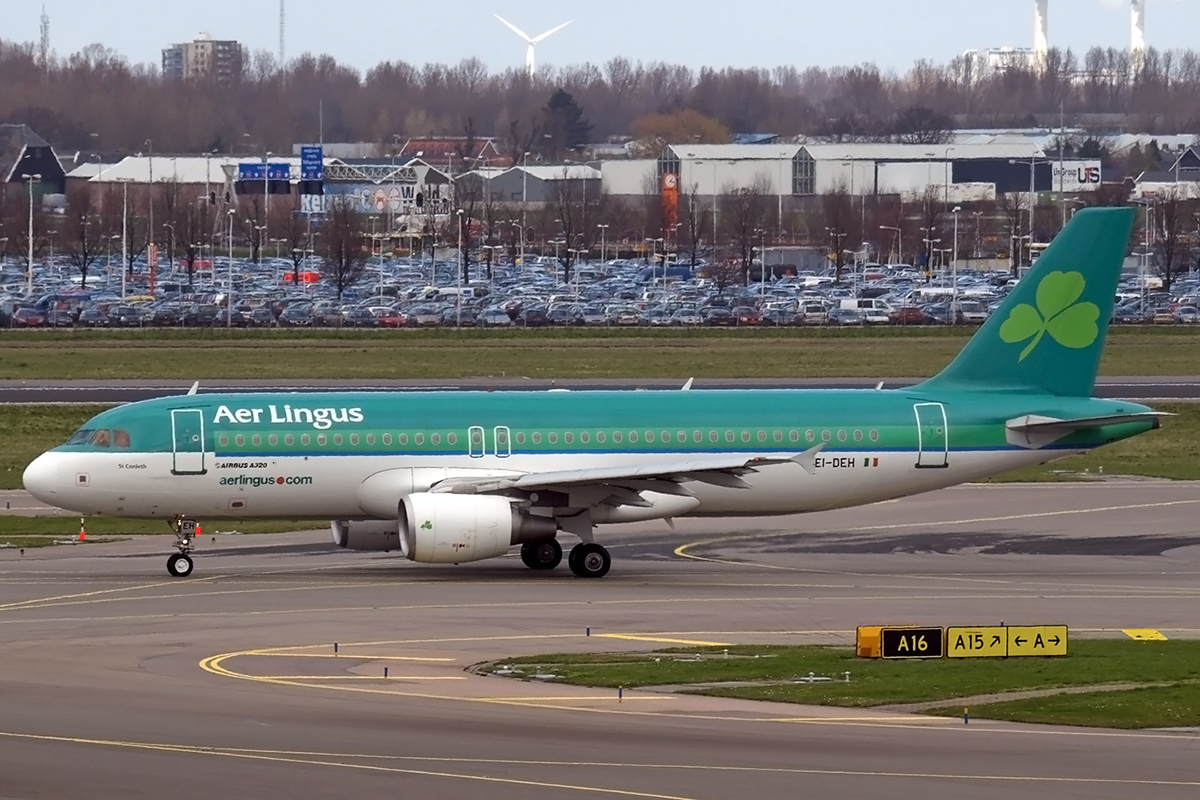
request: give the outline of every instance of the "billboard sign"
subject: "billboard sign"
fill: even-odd
[[[238,181],[261,181],[265,180],[280,181],[290,181],[291,171],[290,163],[272,163],[264,165],[263,163],[239,163]],[[266,170],[266,178],[264,178],[264,166]]]
[[[1101,182],[1101,160],[1082,160],[1064,161],[1060,168],[1058,161],[1051,162],[1052,170],[1051,191],[1062,191],[1066,193],[1073,193],[1095,191],[1099,189]]]
[[[316,181],[323,180],[323,148],[319,146],[303,146],[301,150],[301,180],[308,181]]]

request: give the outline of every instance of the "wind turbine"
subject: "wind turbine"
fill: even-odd
[[[571,21],[562,24],[535,37],[530,37],[520,29],[498,15],[495,15],[497,19],[529,44],[526,55],[526,70],[531,79],[535,73],[535,45],[569,25]]]

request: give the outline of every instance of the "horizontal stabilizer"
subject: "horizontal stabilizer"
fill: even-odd
[[[1160,418],[1172,415],[1161,412],[1139,412],[1138,413],[1107,415],[1103,416],[1071,419],[1062,419],[1038,415],[1026,415],[1009,420],[1005,424],[1007,440],[1009,444],[1033,449],[1040,449],[1076,431],[1098,428],[1109,425],[1138,422],[1151,422],[1154,429],[1158,429]]]

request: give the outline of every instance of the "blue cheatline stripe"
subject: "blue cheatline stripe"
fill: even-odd
[[[627,450],[533,451],[513,450],[510,456],[498,456],[492,453],[472,457],[478,460],[489,458],[505,459],[520,456],[648,455],[691,457],[716,454],[750,453],[769,455],[797,454],[804,451],[797,448],[772,449],[732,448],[695,451]],[[283,458],[288,457],[395,457],[400,456],[421,457],[461,457],[470,455],[465,451],[458,449],[450,451],[380,451],[333,451],[329,450],[295,451],[215,452],[213,457],[221,459]],[[856,455],[876,453],[905,453],[916,454],[918,450],[911,447],[878,447],[867,449],[848,449],[826,448],[820,452],[820,456],[835,455]],[[1012,445],[996,445],[992,446],[950,447],[948,453],[989,452],[1034,452],[1028,448]],[[1042,451],[1074,451],[1095,449],[1098,445],[1051,444],[1037,450]],[[944,452],[943,448],[931,448],[922,452],[932,454]]]

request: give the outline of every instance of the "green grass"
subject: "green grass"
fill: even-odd
[[[1200,684],[1187,683],[1161,687],[1112,692],[1102,692],[1055,696],[982,705],[969,709],[971,717],[1021,722],[1134,729],[1169,727],[1200,727]],[[959,716],[961,709],[932,712],[940,715]]]
[[[1099,475],[1133,475],[1181,480],[1200,480],[1200,403],[1155,403],[1154,409],[1177,415],[1164,420],[1160,429],[1098,449],[1086,455],[1074,456],[1042,466],[1024,468],[998,476],[992,480],[1008,482],[1076,479]]]
[[[934,374],[952,359],[974,330],[957,328],[883,328],[862,330],[802,329],[715,330],[579,329],[456,331],[223,331],[7,331],[0,333],[0,374],[11,379],[56,379],[67,375],[77,379],[439,379],[514,376],[537,378],[669,378],[918,377]],[[1104,375],[1200,375],[1200,329],[1165,327],[1119,329],[1112,332],[1101,370]]]
[[[1128,682],[1200,682],[1200,641],[1138,642],[1123,640],[1074,640],[1067,658],[945,659],[922,661],[885,661],[854,658],[850,647],[800,646],[741,646],[728,648],[729,658],[722,657],[722,648],[656,651],[648,654],[579,654],[524,657],[496,663],[533,666],[558,674],[564,683],[591,686],[635,688],[641,686],[741,681],[777,681],[770,685],[699,689],[706,695],[809,704],[858,707],[946,700],[994,693]],[[1107,695],[1080,695],[1091,699],[1093,705],[1065,696],[971,708],[972,716],[991,716],[991,708],[1016,705],[1027,721],[1051,721],[1041,715],[1039,704],[1053,701],[1067,709],[1081,709],[1077,724],[1106,725],[1124,718],[1114,711],[1121,705]],[[1170,690],[1187,702],[1174,710],[1180,720],[1200,717],[1200,693],[1189,684]],[[810,673],[836,678],[830,683],[796,684],[785,682]],[[1147,713],[1142,726],[1192,723],[1164,722],[1161,714]],[[681,662],[686,653],[704,653],[705,660]],[[850,683],[840,680],[845,672],[851,673]],[[1156,702],[1165,709],[1172,707],[1170,702]],[[1145,690],[1148,696],[1163,690]]]

